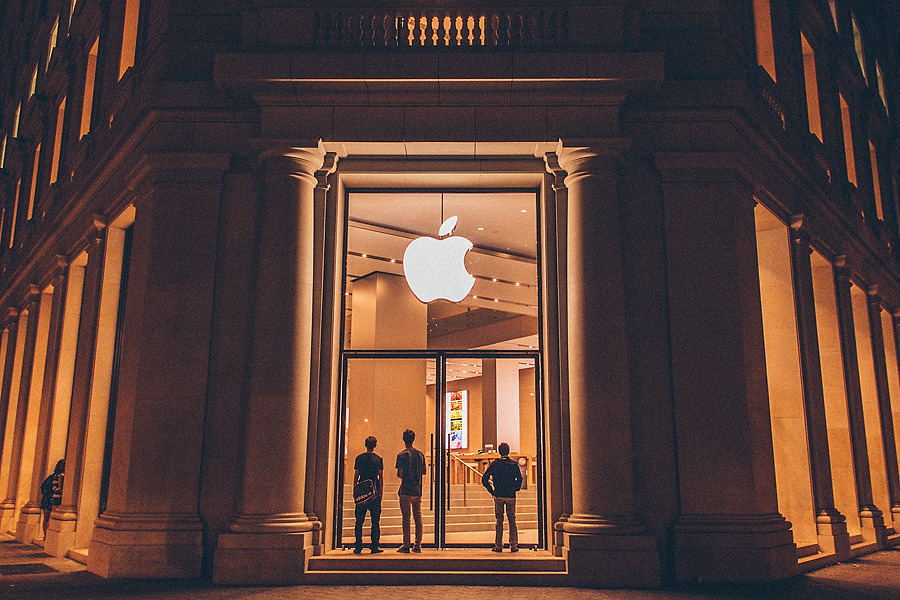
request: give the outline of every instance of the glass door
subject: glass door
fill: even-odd
[[[494,545],[495,533],[494,500],[482,483],[482,476],[491,462],[500,458],[499,449],[501,443],[509,445],[509,458],[517,462],[523,478],[522,488],[516,495],[516,520],[520,547],[543,547],[543,456],[540,387],[536,354],[484,353],[446,354],[441,409],[442,446],[439,450],[442,458],[439,488],[441,495],[439,519],[440,545],[447,547],[488,547]],[[503,544],[509,544],[508,525],[504,523]]]
[[[501,458],[498,452],[501,442],[510,446],[509,457],[518,463],[524,481],[517,495],[516,511],[519,546],[544,548],[543,449],[539,369],[537,353],[482,352],[440,353],[351,353],[345,354],[338,503],[335,546],[347,548],[355,543],[355,520],[352,493],[355,457],[365,451],[364,441],[369,435],[377,438],[376,452],[384,462],[384,490],[380,523],[380,545],[393,548],[402,544],[402,521],[398,498],[399,480],[396,473],[396,456],[404,447],[401,434],[408,428],[416,433],[415,447],[425,453],[426,469],[422,487],[423,547],[491,547],[495,539],[494,500],[482,484],[482,476],[491,461]],[[369,545],[371,520],[368,516],[363,523],[363,544]],[[508,544],[508,524],[504,525],[503,543]]]
[[[436,359],[432,357],[373,356],[363,354],[344,357],[343,403],[339,473],[336,547],[351,547],[355,541],[355,505],[353,498],[354,468],[356,457],[366,451],[365,443],[366,437],[373,436],[378,440],[374,452],[383,459],[383,493],[380,523],[380,544],[386,547],[399,546],[402,542],[402,525],[398,493],[400,483],[395,465],[397,454],[404,449],[403,432],[408,429],[414,431],[416,436],[413,446],[424,453],[426,466],[422,490],[423,544],[428,547],[437,546],[435,510],[436,499],[432,491],[435,483],[434,474],[435,401],[433,391],[429,394],[427,374],[435,372]],[[371,519],[367,515],[363,530],[363,544],[369,546]]]

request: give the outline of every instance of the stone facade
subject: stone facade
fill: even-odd
[[[277,0],[29,0],[7,3],[0,18],[0,138],[0,308],[3,312],[0,357],[0,526],[22,541],[40,540],[48,554],[73,556],[104,577],[201,577],[224,583],[277,584],[323,581],[313,559],[341,552],[335,526],[341,410],[346,199],[347,189],[534,189],[540,198],[539,248],[543,552],[565,560],[564,583],[586,586],[653,587],[674,581],[770,581],[895,544],[900,540],[900,431],[900,231],[898,227],[897,66],[893,43],[900,29],[895,2],[575,2],[376,2]],[[53,508],[46,536],[41,532],[40,483],[60,457],[67,465],[61,505]],[[461,565],[436,561],[433,582]]]

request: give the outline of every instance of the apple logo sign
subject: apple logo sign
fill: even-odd
[[[410,289],[421,302],[428,303],[438,299],[443,299],[453,302],[458,302],[465,298],[474,285],[475,279],[466,269],[463,258],[473,246],[471,241],[463,237],[449,237],[455,228],[458,220],[457,216],[451,216],[440,226],[439,233],[440,239],[429,237],[420,237],[412,241],[405,250],[403,261],[404,273]]]

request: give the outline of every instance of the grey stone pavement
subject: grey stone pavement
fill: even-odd
[[[598,590],[552,587],[545,588],[450,585],[434,586],[324,586],[236,587],[216,586],[206,582],[171,580],[105,580],[86,571],[82,565],[67,559],[49,557],[39,546],[17,543],[8,536],[0,536],[0,600],[69,599],[74,600],[114,600],[119,599],[160,600],[226,600],[241,599],[264,600],[404,600],[408,599],[439,600],[746,600],[755,599],[778,600],[900,600],[900,548],[886,550],[770,585],[690,585],[661,590]]]

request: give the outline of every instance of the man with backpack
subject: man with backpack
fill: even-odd
[[[380,538],[380,519],[382,506],[383,478],[383,459],[374,452],[378,440],[373,436],[368,436],[365,440],[366,451],[356,457],[354,475],[354,497],[356,501],[355,514],[355,540],[354,553],[361,554],[363,547],[362,532],[366,511],[371,516],[371,554],[383,553],[379,546]]]
[[[523,479],[517,462],[509,458],[510,446],[504,441],[498,447],[500,458],[490,463],[483,476],[482,484],[493,496],[495,508],[496,527],[495,543],[492,552],[502,552],[503,523],[504,507],[509,523],[509,536],[510,552],[518,552],[518,537],[515,516],[516,492],[520,490]]]

